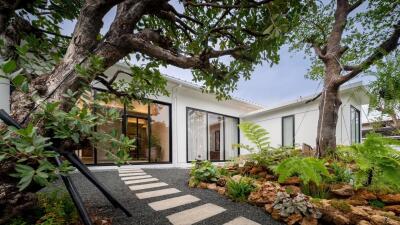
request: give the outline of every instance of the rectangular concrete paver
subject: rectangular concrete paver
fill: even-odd
[[[233,220],[229,221],[230,222],[223,224],[226,225],[262,225],[258,223],[248,219],[244,217],[238,217]]]
[[[200,206],[183,211],[167,216],[168,220],[174,225],[190,225],[216,215],[225,211],[227,210],[223,208],[214,204],[209,203]]]
[[[125,181],[128,180],[133,180],[146,178],[150,178],[153,176],[149,175],[142,175],[138,176],[133,176],[125,177],[121,177],[121,180]]]
[[[158,181],[158,179],[156,178],[148,178],[144,179],[140,179],[132,180],[125,181],[125,184],[129,185],[132,184],[144,183],[149,182]]]
[[[145,192],[136,194],[136,196],[140,199],[145,199],[149,198],[162,196],[167,195],[173,194],[181,192],[181,191],[175,188],[166,188],[168,189],[164,189],[153,191]]]
[[[137,172],[139,173],[127,173],[119,174],[120,177],[132,176],[145,175],[147,174],[145,173]]]
[[[122,173],[133,173],[131,172],[135,173],[142,172],[142,173],[145,171],[141,170],[120,170],[117,172]]]
[[[129,187],[132,191],[148,189],[153,188],[159,187],[168,186],[168,184],[163,182],[159,182],[157,183],[151,183],[147,184],[135,185],[129,186]]]
[[[150,203],[149,204],[150,207],[157,211],[165,210],[167,209],[174,208],[179,206],[184,205],[195,202],[200,201],[200,199],[192,195],[186,195],[182,196],[171,198],[164,200],[154,202]]]

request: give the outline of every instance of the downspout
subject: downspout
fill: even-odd
[[[177,84],[176,86],[171,89],[172,94],[173,106],[173,128],[172,128],[174,139],[173,137],[173,142],[172,147],[173,145],[172,154],[173,152],[172,160],[172,164],[175,166],[179,165],[178,164],[178,159],[179,143],[178,136],[179,138],[178,131],[178,99],[177,92],[178,88],[182,87],[182,85],[181,84]],[[175,148],[175,152],[174,150]]]

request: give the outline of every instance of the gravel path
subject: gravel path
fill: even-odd
[[[244,203],[236,203],[220,195],[214,191],[187,187],[188,173],[188,169],[143,169],[145,173],[159,179],[159,182],[165,182],[169,186],[137,191],[133,191],[129,189],[129,185],[125,184],[118,175],[118,171],[99,171],[93,172],[94,174],[133,215],[131,218],[125,216],[119,209],[115,209],[97,189],[79,173],[71,175],[84,201],[88,203],[93,207],[98,209],[99,213],[109,217],[113,218],[113,224],[120,225],[136,224],[145,225],[163,225],[171,224],[166,217],[172,214],[203,205],[207,203],[211,203],[226,209],[226,211],[196,223],[196,225],[204,224],[205,225],[221,225],[241,216],[251,220],[260,224],[277,225],[282,224],[275,221],[261,208]],[[152,202],[178,197],[185,195],[191,195],[201,200],[192,203],[160,211],[153,210],[148,204]],[[173,194],[145,199],[138,199],[135,194],[145,192],[163,189],[167,188],[176,188],[182,192]]]

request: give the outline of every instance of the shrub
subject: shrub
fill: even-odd
[[[76,209],[73,202],[68,194],[68,193],[56,189],[56,190],[49,192],[42,193],[38,193],[38,199],[40,208],[42,209],[44,214],[39,220],[36,224],[51,225],[64,225],[77,224],[79,217]]]
[[[298,151],[294,149],[280,148],[274,148],[270,146],[268,134],[269,134],[264,128],[257,124],[250,122],[242,122],[239,126],[240,130],[242,131],[245,136],[254,146],[244,145],[242,144],[238,144],[235,146],[248,150],[251,154],[249,159],[260,165],[267,167],[275,166],[280,162],[285,159],[293,156],[298,155]]]
[[[368,134],[363,144],[356,144],[349,147],[340,148],[341,155],[344,155],[347,159],[350,158],[356,163],[357,169],[355,172],[355,187],[358,188],[365,186],[370,189],[388,192],[400,192],[400,153],[391,147],[393,140],[385,138],[378,134],[372,133]]]
[[[330,168],[333,174],[332,175],[329,180],[330,183],[350,183],[352,176],[351,170],[344,165],[337,162],[335,162],[330,165]]]
[[[193,165],[190,174],[192,177],[194,183],[203,182],[217,182],[218,179],[220,175],[217,167],[214,165],[209,161],[196,161],[192,163]]]
[[[379,200],[376,199],[374,200],[369,201],[369,205],[376,208],[383,208],[385,205],[385,203]]]
[[[288,178],[292,176],[297,175],[301,179],[303,184],[307,185],[310,182],[312,182],[319,186],[323,180],[323,176],[329,177],[329,173],[327,169],[324,164],[324,161],[322,160],[310,157],[292,157],[287,159],[286,159],[279,164],[274,170],[279,176],[278,181],[283,182]]]
[[[234,181],[236,180],[230,179],[227,183],[227,193],[229,197],[236,201],[245,201],[249,195],[255,188],[252,183],[252,180],[248,178],[242,178],[238,181]]]
[[[328,199],[330,195],[330,190],[328,185],[322,184],[318,186],[313,183],[307,183],[309,184],[305,184],[301,185],[301,189],[302,193],[303,193],[314,198],[323,199]]]

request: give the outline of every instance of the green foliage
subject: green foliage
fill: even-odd
[[[26,189],[33,181],[37,184],[43,186],[47,185],[49,182],[54,181],[59,173],[66,173],[72,169],[67,163],[63,163],[60,167],[54,166],[51,162],[58,154],[45,148],[52,144],[47,138],[45,138],[38,134],[37,129],[30,123],[25,129],[17,129],[12,127],[0,134],[1,139],[0,144],[1,151],[0,161],[5,160],[11,160],[16,162],[15,173],[9,175],[20,179],[18,185],[20,191]]]
[[[301,191],[306,195],[310,196],[314,198],[323,199],[328,199],[330,196],[330,190],[329,186],[325,184],[321,184],[318,186],[315,184],[310,182],[310,183],[301,185]]]
[[[383,208],[385,205],[385,203],[379,200],[375,199],[374,200],[370,200],[369,203],[369,205],[375,208]]]
[[[195,182],[217,182],[218,179],[220,175],[217,167],[213,165],[210,161],[196,161],[192,163],[192,168],[190,174],[193,178]]]
[[[383,120],[383,117],[389,117],[393,120],[400,120],[400,57],[399,50],[393,54],[387,57],[376,65],[376,72],[369,73],[377,78],[369,86],[369,92],[370,100],[369,105],[370,109],[379,111],[381,113],[380,120]],[[392,126],[395,128],[395,132],[400,132],[400,123],[398,127]]]
[[[389,37],[400,18],[400,6],[397,1],[387,0],[377,0],[373,1],[367,1],[348,15],[340,45],[348,47],[345,53],[337,59],[343,65],[356,65],[372,54],[376,47]],[[304,51],[311,61],[311,66],[306,77],[312,79],[317,80],[324,77],[324,69],[323,62],[317,57],[310,43],[312,42],[323,49],[327,44],[329,36],[332,30],[335,18],[334,14],[337,6],[337,1],[330,0],[328,1],[314,1],[312,7],[308,7],[306,13],[300,14],[296,24],[293,29],[288,40],[292,50],[303,52]],[[351,5],[356,1],[349,1]]]
[[[352,173],[350,169],[345,165],[343,163],[335,162],[330,165],[331,172],[332,170],[332,175],[328,180],[329,182],[334,183],[348,183],[351,181],[352,177]]]
[[[268,167],[271,167],[276,165],[281,161],[287,158],[297,155],[299,153],[295,149],[281,148],[274,148],[270,146],[268,134],[269,134],[264,128],[257,124],[250,122],[241,122],[239,126],[240,129],[248,140],[252,142],[254,146],[245,145],[241,144],[237,144],[236,146],[247,150],[251,152],[250,159],[258,164]]]
[[[373,190],[382,191],[396,192],[400,191],[400,180],[398,179],[400,176],[400,153],[392,148],[390,144],[394,144],[394,141],[386,138],[378,134],[370,133],[362,144],[356,144],[349,147],[344,147],[340,149],[342,155],[343,155],[347,158],[351,158],[356,163],[357,167],[355,174],[355,187],[358,188],[366,186]]]
[[[65,225],[76,224],[79,219],[77,211],[74,204],[72,200],[67,192],[61,191],[57,189],[51,192],[38,193],[39,206],[43,211],[43,215],[36,224],[47,225]]]
[[[243,177],[238,181],[236,181],[232,179],[228,180],[227,185],[226,183],[227,189],[227,193],[229,197],[236,201],[246,201],[249,195],[255,188],[252,183],[252,182],[251,178]]]
[[[278,181],[283,182],[292,176],[298,176],[306,186],[310,182],[312,182],[319,186],[323,180],[323,177],[328,177],[330,176],[328,171],[324,164],[324,160],[308,157],[303,158],[301,157],[291,157],[281,162],[274,170],[279,176]]]

